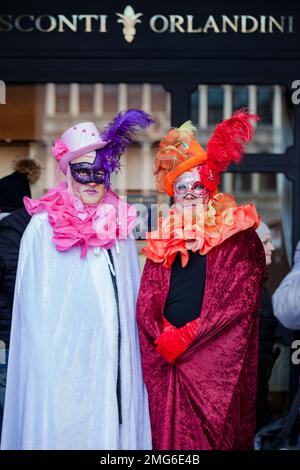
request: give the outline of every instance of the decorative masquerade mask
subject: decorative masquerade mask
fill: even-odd
[[[174,183],[174,192],[175,202],[182,203],[189,195],[191,200],[201,198],[203,204],[208,203],[210,196],[210,191],[206,188],[204,188],[201,182],[198,167],[190,171],[184,172],[181,176],[177,177]]]
[[[81,184],[88,184],[92,182],[99,184],[104,184],[107,189],[109,186],[110,180],[109,176],[110,176],[109,172],[104,169],[102,163],[101,158],[98,157],[98,154],[96,154],[96,157],[93,163],[83,162],[76,163],[72,164],[72,163],[69,164],[72,177],[74,178],[74,180]]]

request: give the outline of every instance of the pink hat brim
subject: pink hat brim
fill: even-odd
[[[67,173],[68,165],[72,160],[76,158],[92,151],[95,150],[102,148],[106,146],[107,142],[103,141],[99,141],[84,147],[72,152],[68,152],[62,156],[58,163],[59,163],[60,168],[63,172],[65,174]]]

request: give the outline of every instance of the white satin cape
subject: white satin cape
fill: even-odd
[[[80,249],[76,247],[64,253],[57,251],[51,240],[52,230],[47,218],[47,212],[32,217],[22,239],[20,251],[15,292],[1,448],[7,449],[151,449],[151,436],[147,396],[142,377],[139,344],[135,319],[135,306],[140,277],[135,242],[130,239],[119,241],[119,253],[112,247],[118,290],[121,331],[121,388],[122,424],[119,424],[118,407],[116,391],[118,363],[118,321],[116,304],[108,260],[103,249],[99,249],[98,255],[90,248],[86,259],[80,259]]]

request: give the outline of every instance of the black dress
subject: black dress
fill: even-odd
[[[201,310],[203,301],[206,276],[206,255],[201,255],[197,252],[189,251],[189,259],[188,264],[183,268],[181,264],[181,255],[178,253],[172,265],[171,277],[170,282],[170,286],[166,302],[164,314],[166,319],[173,325],[178,328],[183,326],[187,323],[199,317]]]

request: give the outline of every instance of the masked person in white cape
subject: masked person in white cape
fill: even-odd
[[[15,291],[1,449],[151,449],[151,439],[147,396],[142,377],[139,345],[135,320],[135,305],[140,277],[136,249],[132,234],[136,216],[135,208],[126,204],[110,189],[110,174],[120,168],[120,158],[137,131],[153,123],[150,116],[140,110],[130,110],[120,113],[101,135],[93,123],[82,123],[72,126],[56,141],[52,151],[66,179],[37,200],[24,199],[25,206],[32,218],[22,238]]]

